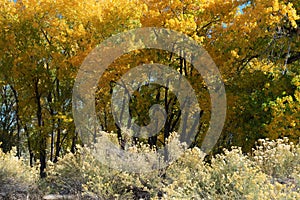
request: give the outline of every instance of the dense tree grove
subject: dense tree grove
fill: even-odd
[[[84,0],[80,1],[60,0],[0,0],[0,146],[6,153],[16,146],[17,156],[27,158],[32,167],[39,161],[41,177],[46,177],[47,162],[57,162],[61,156],[69,152],[76,152],[76,145],[82,142],[74,124],[72,112],[72,90],[77,72],[86,56],[100,43],[114,34],[140,27],[161,27],[171,29],[188,35],[205,48],[216,63],[224,81],[227,98],[227,113],[225,125],[214,152],[219,152],[225,147],[240,146],[244,152],[250,152],[259,138],[275,139],[287,137],[295,143],[299,141],[300,133],[300,6],[299,0],[174,0],[170,1],[152,0]],[[111,97],[113,88],[120,77],[130,69],[143,63],[161,63],[171,67],[186,77],[197,93],[197,98],[202,109],[199,130],[193,146],[200,146],[209,125],[211,103],[209,99],[209,93],[201,75],[185,59],[185,55],[175,55],[161,50],[144,49],[130,52],[115,60],[99,81],[96,97],[96,105],[98,117],[102,130],[118,134],[121,144],[125,140],[115,123],[111,111]],[[145,142],[153,146],[163,146],[170,133],[178,130],[178,120],[181,116],[179,104],[175,96],[166,88],[152,83],[142,87],[135,92],[130,104],[131,115],[142,127],[149,123],[148,109],[154,104],[160,104],[165,108],[167,115],[166,122],[160,134],[148,138]]]

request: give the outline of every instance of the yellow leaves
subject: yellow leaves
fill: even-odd
[[[293,28],[297,28],[297,24],[295,20],[293,20],[292,19],[291,24]]]
[[[235,58],[239,58],[239,56],[237,52],[237,50],[231,50],[231,55]]]
[[[67,123],[73,122],[73,119],[71,117],[60,112],[56,115],[56,118],[63,120],[66,124]]]
[[[262,71],[264,74],[268,74],[272,73],[274,77],[278,77],[281,73],[281,70],[278,65],[274,65],[276,64],[270,62],[266,60],[262,60],[254,59],[249,63],[248,67],[250,72],[258,71]]]
[[[69,34],[72,34],[73,33],[74,40],[76,37],[76,39],[83,38],[87,37],[86,36],[86,30],[83,25],[84,24],[78,24],[78,26],[72,30],[71,29],[67,29],[69,30]]]
[[[202,44],[206,38],[207,37],[201,36],[200,37],[196,34],[192,35],[192,38],[200,44]]]
[[[280,2],[277,0],[273,0],[272,5],[266,9],[266,12],[269,13],[269,19],[268,23],[271,24],[275,24],[280,23],[280,19],[281,21],[285,16],[290,21],[291,25],[295,28],[297,27],[296,20],[300,19],[298,14],[297,16],[297,12],[292,3],[289,3],[285,4],[284,2]]]
[[[154,0],[145,1],[135,0],[125,0],[97,1],[85,0],[81,1],[59,0],[54,1],[44,0],[23,1],[26,8],[22,10],[20,2],[16,5],[12,2],[1,0],[0,7],[0,25],[9,35],[6,39],[10,42],[11,53],[19,56],[13,61],[13,65],[32,70],[36,65],[30,60],[30,56],[45,58],[51,57],[50,66],[60,68],[58,79],[71,78],[75,70],[67,70],[72,67],[79,67],[87,53],[97,44],[113,34],[129,29],[141,26],[162,26],[188,34],[200,43],[204,43],[218,65],[222,68],[226,78],[231,78],[225,73],[236,72],[232,64],[245,59],[247,62],[247,57],[261,53],[255,51],[259,48],[266,48],[267,44],[259,40],[273,34],[271,28],[281,22],[283,16],[287,16],[292,25],[296,28],[296,21],[299,17],[291,3],[285,4],[276,0],[257,0],[255,6],[248,6],[242,14],[235,14],[242,1],[234,0],[210,0],[174,0],[170,1]],[[42,45],[24,45],[21,50],[30,53],[26,54],[19,53],[19,46],[10,41],[15,41],[14,34],[25,30],[14,23],[15,32],[11,31],[9,25],[3,16],[17,17],[21,20],[21,24],[26,28],[25,20],[32,22],[33,28],[38,29],[41,24],[51,40],[51,45],[43,45],[47,42],[41,32],[28,35],[28,42],[43,41]],[[276,71],[275,66],[271,63],[257,60],[253,60],[249,65],[253,71],[262,71],[267,74]],[[129,69],[127,59],[115,66],[117,69],[113,72],[124,72]],[[280,101],[274,111],[279,112],[285,104]],[[68,122],[68,116],[60,114],[59,118]],[[293,118],[288,124],[294,127],[297,121]],[[151,61],[151,56],[146,55],[145,62]],[[235,102],[235,96],[230,96],[230,103]],[[106,80],[116,77],[112,72]],[[237,109],[244,111],[245,107],[237,105]],[[295,92],[295,97],[299,101],[299,91]],[[287,103],[294,103],[291,98],[287,98]],[[141,61],[140,56],[135,62]],[[138,64],[131,62],[132,66]],[[13,21],[9,17],[7,21]],[[296,87],[300,86],[298,81]],[[264,87],[269,88],[270,84]],[[22,17],[17,15],[22,13]],[[7,44],[3,42],[1,46]],[[12,68],[16,70],[20,68]]]
[[[74,31],[75,30],[67,27],[66,28],[66,32],[69,36],[73,35]]]
[[[300,91],[298,90],[297,90],[294,95],[297,101],[300,102]]]
[[[269,137],[274,138],[278,137],[278,134],[285,136],[290,137],[291,140],[298,139],[300,135],[299,129],[300,123],[300,115],[299,117],[300,109],[300,103],[299,92],[300,91],[296,90],[294,95],[295,99],[290,95],[279,98],[279,97],[274,101],[269,102],[269,107],[273,118],[270,123],[266,126],[266,128],[269,132]]]
[[[291,128],[292,127],[295,127],[296,125],[296,121],[294,120],[293,119],[290,123]]]
[[[273,6],[272,7],[274,12],[277,12],[279,9],[279,4],[278,0],[274,0],[273,2]]]
[[[192,35],[195,33],[197,26],[194,19],[194,16],[192,15],[185,14],[184,16],[182,13],[179,17],[173,18],[166,20],[166,28],[167,28],[181,32],[186,33],[184,34]]]

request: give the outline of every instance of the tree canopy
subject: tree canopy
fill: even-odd
[[[300,5],[298,0],[185,0],[162,1],[158,0],[86,0],[80,1],[58,0],[24,0],[20,1],[0,0],[0,136],[1,148],[8,152],[13,146],[17,146],[17,154],[28,156],[32,166],[39,159],[41,176],[45,176],[45,171],[47,160],[56,162],[60,156],[70,151],[75,152],[76,144],[80,144],[81,140],[74,124],[72,113],[72,89],[77,72],[86,56],[100,43],[114,34],[140,27],[161,27],[171,29],[187,35],[196,41],[206,49],[218,67],[226,87],[227,105],[226,123],[214,151],[218,151],[224,147],[241,146],[244,151],[250,151],[259,138],[281,138],[286,136],[295,142],[299,141],[300,133],[300,26]],[[197,94],[198,101],[202,109],[199,129],[193,145],[200,146],[209,125],[211,104],[207,87],[201,76],[190,63],[186,62],[185,55],[174,55],[169,52],[153,49],[143,49],[130,52],[115,60],[99,81],[96,97],[96,105],[99,121],[103,130],[117,133],[122,144],[124,137],[116,125],[111,112],[111,95],[116,82],[130,69],[143,63],[162,63],[176,70],[189,80]],[[148,138],[146,142],[153,146],[163,146],[171,132],[178,130],[178,120],[181,116],[180,107],[175,95],[166,88],[155,84],[143,85],[133,96],[130,105],[131,114],[142,127],[149,123],[149,108],[154,104],[160,104],[165,108],[167,115],[166,122],[160,134]]]

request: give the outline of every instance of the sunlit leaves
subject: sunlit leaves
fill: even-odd
[[[208,51],[220,70],[227,88],[228,108],[227,123],[224,129],[224,139],[232,134],[237,138],[232,142],[244,145],[248,151],[258,137],[266,134],[272,138],[290,136],[296,139],[299,135],[299,71],[295,70],[299,64],[300,47],[299,26],[299,2],[295,0],[252,0],[172,0],[168,1],[154,0],[85,0],[81,1],[59,0],[26,0],[18,1],[0,0],[0,86],[10,85],[14,87],[20,96],[19,111],[23,129],[27,128],[30,132],[29,138],[37,138],[36,131],[42,131],[48,142],[50,133],[62,131],[66,139],[62,141],[68,145],[60,145],[65,148],[69,147],[75,131],[71,113],[71,96],[73,83],[78,69],[89,52],[103,41],[113,35],[121,32],[139,27],[163,27],[186,34],[194,39]],[[161,63],[172,67],[187,78],[196,91],[204,111],[202,128],[208,126],[210,118],[210,107],[209,96],[204,81],[189,63],[184,62],[184,55],[174,55],[154,50],[138,50],[124,55],[112,64],[99,81],[96,102],[100,120],[106,130],[116,130],[114,119],[110,114],[111,104],[110,99],[113,88],[120,77],[130,69],[142,64]],[[165,104],[165,89],[152,84],[135,93],[131,107],[135,119],[141,124],[148,124],[148,108],[155,103]],[[178,102],[170,98],[174,103],[170,113],[179,118]],[[42,123],[38,127],[37,120],[38,107],[40,107],[39,113],[42,117]]]
[[[271,121],[265,126],[268,131],[268,138],[289,137],[293,142],[298,142],[300,135],[300,101],[299,94],[300,92],[299,87],[300,83],[299,79],[299,75],[292,78],[292,84],[297,87],[292,95],[287,95],[283,94],[283,97],[279,97],[275,100],[270,102],[266,105],[266,110],[270,109],[273,117]]]

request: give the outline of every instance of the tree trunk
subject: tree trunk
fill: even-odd
[[[21,139],[20,132],[21,128],[20,124],[19,107],[19,103],[18,94],[16,90],[15,90],[13,86],[10,86],[14,95],[16,106],[16,117],[17,133],[17,155],[19,159],[21,156],[21,148],[20,150],[21,143]]]
[[[29,154],[30,166],[33,167],[33,162],[34,156],[31,146],[30,136],[28,130],[27,126],[25,124],[24,129],[24,131],[27,137],[27,141],[28,149]]]
[[[37,106],[37,113],[36,111],[38,126],[38,131],[40,139],[39,147],[40,161],[40,174],[41,178],[45,178],[46,176],[45,170],[46,166],[46,145],[47,147],[45,135],[42,130],[43,125],[42,116],[42,111],[41,98],[41,94],[40,94],[38,89],[39,79],[37,78],[35,82],[35,98]]]
[[[56,134],[57,134],[56,138],[55,151],[55,155],[54,162],[57,162],[58,160],[59,154],[60,156],[61,144],[61,127],[60,129],[61,123],[61,119],[57,119],[57,127]],[[60,83],[58,78],[57,77],[55,84],[56,82],[56,97],[57,95],[56,99],[58,103],[62,103],[60,101],[60,88],[59,90]],[[61,111],[61,106],[59,106],[59,111]]]
[[[75,133],[72,139],[71,150],[72,153],[75,153],[76,151],[76,145],[77,141],[78,133],[76,130]]]
[[[59,153],[60,155],[61,140],[61,131],[60,129],[61,119],[58,119],[58,125],[57,123],[58,127],[57,130],[57,135],[55,149],[55,155],[54,162],[57,162],[58,161]]]

